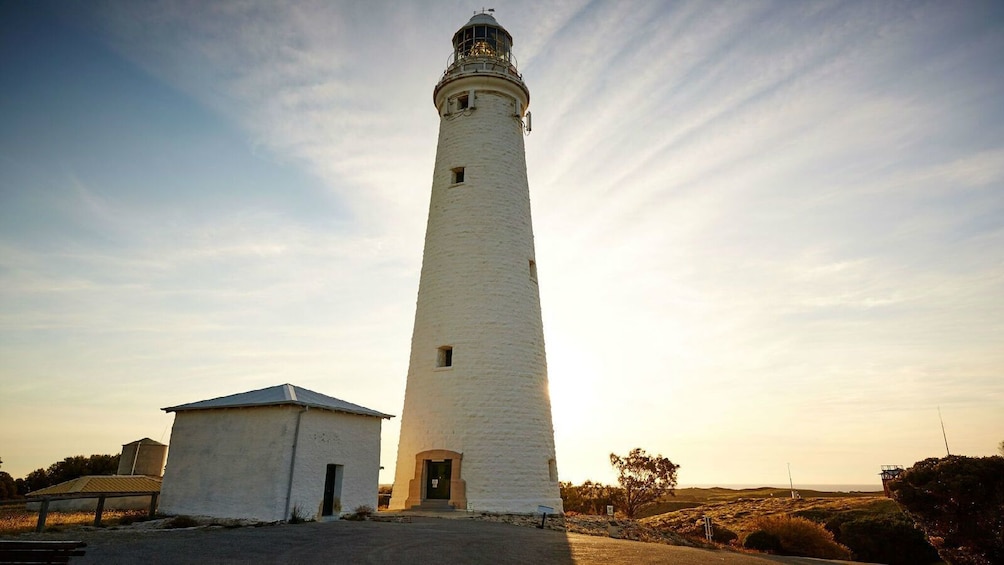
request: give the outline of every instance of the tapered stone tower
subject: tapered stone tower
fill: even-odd
[[[523,138],[529,94],[511,54],[512,37],[490,14],[478,13],[453,36],[453,52],[446,71],[434,90],[434,102],[441,120],[409,368],[391,509],[440,507],[483,512],[535,512],[540,504],[561,511],[532,228]]]

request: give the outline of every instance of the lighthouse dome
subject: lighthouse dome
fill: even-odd
[[[500,28],[502,27],[494,18],[491,14],[487,13],[478,13],[474,15],[464,27],[479,24],[483,24],[492,25]]]

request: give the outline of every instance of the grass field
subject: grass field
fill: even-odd
[[[642,519],[641,521],[653,526],[675,530],[687,530],[707,516],[716,524],[740,534],[753,531],[756,520],[761,517],[780,515],[801,516],[820,522],[840,513],[853,511],[872,515],[899,514],[900,510],[894,501],[883,497],[869,496],[819,497],[792,499],[788,497],[745,497],[737,496],[717,499],[696,507],[680,509]]]
[[[687,488],[677,489],[674,496],[643,507],[638,514],[638,519],[676,511],[745,499],[755,500],[762,499],[792,500],[790,490],[770,487],[743,489],[713,488]],[[802,500],[813,500],[821,498],[830,499],[859,499],[864,498],[873,499],[877,497],[881,498],[881,494],[873,492],[836,492],[805,490],[798,490]]]

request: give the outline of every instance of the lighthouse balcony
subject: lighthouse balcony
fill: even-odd
[[[448,80],[462,74],[477,73],[485,73],[494,74],[508,79],[522,82],[522,76],[517,70],[515,58],[511,54],[505,58],[489,55],[469,55],[459,56],[451,53],[441,81]]]

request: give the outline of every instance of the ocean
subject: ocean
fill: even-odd
[[[881,483],[872,484],[794,484],[795,491],[802,490],[809,490],[833,492],[880,492],[883,490]],[[737,490],[759,488],[765,487],[783,489],[787,490],[791,487],[787,484],[779,484],[770,483],[766,484],[685,484],[677,485],[677,488],[712,488],[717,487]]]

